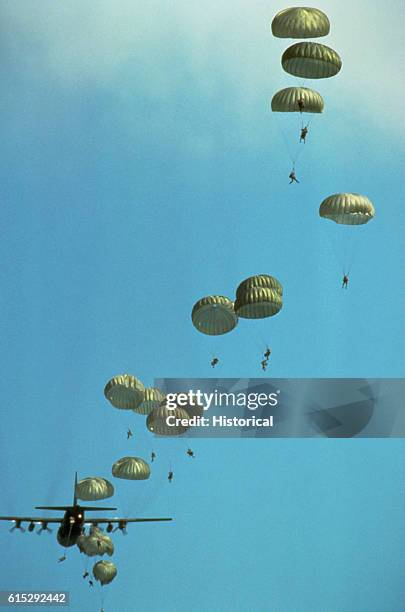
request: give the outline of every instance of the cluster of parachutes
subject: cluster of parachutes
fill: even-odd
[[[294,76],[304,79],[321,79],[333,77],[340,71],[342,64],[341,58],[337,52],[328,46],[307,40],[303,42],[298,42],[286,49],[282,55],[281,62],[284,71]],[[273,35],[278,38],[304,39],[322,37],[330,33],[330,23],[327,15],[318,9],[305,7],[295,7],[282,10],[274,17],[271,27]],[[323,113],[324,103],[322,96],[315,90],[302,86],[300,87],[290,87],[279,91],[272,97],[271,108],[274,113]],[[298,153],[291,157],[293,165],[293,172]],[[301,122],[301,128],[305,127]]]
[[[112,556],[114,552],[114,545],[111,538],[105,534],[96,526],[92,525],[88,534],[84,533],[78,537],[76,544],[81,553],[88,557],[101,556],[106,555]],[[90,477],[81,480],[77,483],[75,492],[78,499],[86,501],[98,501],[114,496],[114,488],[112,484],[104,478],[98,477]],[[108,584],[114,579],[117,574],[117,568],[113,562],[105,560],[100,560],[94,564],[92,571],[94,577],[102,586]]]
[[[88,534],[84,533],[78,537],[76,544],[81,553],[88,557],[101,556],[106,555],[112,556],[114,552],[114,545],[111,538],[96,526],[91,526]],[[76,484],[75,493],[77,499],[85,501],[100,501],[114,496],[114,486],[106,478],[98,477],[88,477],[81,480]],[[150,469],[148,465],[144,460],[134,457],[125,457],[115,462],[112,467],[112,474],[117,478],[123,478],[131,480],[140,480],[148,478],[150,474]],[[100,560],[93,565],[93,576],[102,586],[108,584],[114,579],[117,574],[117,568],[113,562],[105,560]]]
[[[77,545],[81,553],[82,553],[89,557],[98,556],[102,556],[105,554],[112,556],[114,552],[114,546],[110,537],[102,532],[100,529],[95,526],[91,526],[89,535],[84,534],[78,537],[77,541]]]
[[[185,406],[168,407],[164,394],[157,388],[146,388],[140,380],[134,376],[126,374],[113,377],[105,386],[104,393],[107,400],[116,408],[123,410],[130,410],[137,414],[146,416],[146,426],[150,432],[163,436],[177,436],[183,434],[189,427],[187,423],[191,417],[204,414],[202,407],[189,405]],[[106,534],[96,526],[91,526],[89,532],[79,536],[77,540],[77,547],[85,557],[112,556],[114,552],[114,545],[110,536]],[[93,476],[81,479],[75,486],[75,495],[78,500],[89,501],[98,501],[110,498],[115,494],[114,486],[108,479],[98,476]],[[113,463],[111,470],[112,474],[115,478],[135,481],[148,480],[152,472],[150,466],[143,458],[131,456],[124,456]],[[114,563],[104,559],[96,562],[93,567],[92,572],[95,579],[103,586],[113,581],[117,574],[117,569]],[[181,419],[181,425],[168,427],[166,419],[171,416]],[[88,575],[87,570],[83,576]]]
[[[89,535],[80,535],[77,541],[77,546],[82,553],[89,557],[102,556],[105,554],[112,555],[114,551],[114,546],[110,537],[104,534],[101,530],[96,527],[92,526]],[[92,570],[94,578],[103,586],[108,584],[113,581],[117,574],[117,569],[114,563],[108,560],[99,560],[94,565]]]
[[[96,526],[92,525],[88,534],[84,533],[77,538],[76,544],[81,553],[88,557],[103,556],[105,555],[112,556],[114,552],[114,545],[110,536],[106,535],[103,531]],[[81,480],[76,484],[75,493],[77,499],[85,501],[99,501],[112,497],[115,493],[113,484],[106,479],[98,476],[96,477],[88,477]],[[132,480],[143,480],[149,478],[150,472],[149,466],[144,460],[134,457],[124,457],[114,463],[112,467],[112,473],[114,477]],[[103,586],[109,584],[114,579],[117,574],[117,568],[113,562],[105,560],[100,560],[94,564],[92,571],[95,579]]]
[[[340,71],[342,64],[341,58],[336,51],[324,45],[307,40],[303,42],[298,42],[286,49],[281,58],[281,63],[284,70],[291,75],[305,79],[320,79],[333,77]],[[295,7],[283,10],[276,14],[271,25],[273,35],[278,38],[304,39],[322,37],[328,35],[330,31],[330,23],[327,15],[318,9],[305,7]],[[320,217],[331,220],[340,225],[363,225],[374,217],[375,211],[373,204],[366,196],[354,193],[338,193],[327,197],[321,204],[319,210]],[[324,103],[322,96],[317,91],[304,87],[290,87],[277,92],[273,97],[271,104],[272,111],[276,113],[323,113]],[[294,176],[294,168],[296,157],[292,158]]]
[[[111,538],[96,526],[92,525],[88,534],[84,533],[77,538],[76,544],[81,553],[88,557],[103,556],[105,555],[112,556],[114,552],[114,545]],[[100,477],[89,477],[81,480],[76,484],[75,494],[78,499],[85,501],[98,501],[114,496],[114,486],[107,479]],[[117,568],[113,562],[105,560],[100,560],[95,563],[92,570],[94,578],[103,586],[110,583],[114,579],[117,574]]]
[[[142,382],[133,375],[125,374],[113,377],[105,386],[104,393],[107,400],[116,408],[123,410],[131,410],[135,413],[146,417],[146,427],[150,432],[160,436],[177,436],[182,434],[190,428],[185,422],[194,416],[202,415],[204,411],[200,407],[188,405],[184,406],[176,403],[176,400],[172,400],[177,406],[168,408],[166,397],[159,388],[145,388]],[[116,462],[113,467],[113,475],[120,478],[141,479],[149,478],[150,468],[142,459],[126,457]],[[167,419],[170,415],[183,422],[178,425],[167,425]]]
[[[89,477],[79,481],[76,486],[76,495],[78,499],[86,501],[98,501],[110,498],[114,495],[114,487],[107,479],[99,477]],[[150,474],[150,467],[142,458],[126,456],[119,459],[112,465],[112,475],[116,478],[128,480],[144,480],[149,478]]]
[[[230,332],[237,326],[239,317],[249,319],[260,319],[273,316],[281,310],[283,290],[279,280],[269,275],[263,274],[250,277],[241,282],[237,288],[235,302],[224,296],[214,295],[203,297],[195,303],[191,315],[193,325],[199,332],[209,335],[220,335]]]

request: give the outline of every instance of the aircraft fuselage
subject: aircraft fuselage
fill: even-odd
[[[84,512],[80,506],[74,506],[66,510],[62,523],[57,532],[57,540],[60,545],[64,547],[72,546],[76,544],[78,537],[83,533],[84,519]]]

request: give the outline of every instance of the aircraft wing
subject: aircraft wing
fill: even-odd
[[[38,523],[62,523],[64,519],[62,518],[34,517],[7,516],[0,516],[0,520],[9,521],[27,522]]]
[[[110,518],[85,518],[84,524],[90,524],[94,525],[103,524],[124,524],[138,522],[147,522],[168,521],[172,521],[172,518]]]

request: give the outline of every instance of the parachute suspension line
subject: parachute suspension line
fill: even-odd
[[[73,524],[71,522],[70,527],[67,541],[69,544],[70,540],[71,534],[73,528]],[[68,546],[67,544],[64,548],[64,556],[66,559],[66,555]]]
[[[99,594],[99,598],[102,612],[104,609],[105,594],[104,592],[103,585],[97,582],[97,589]]]
[[[357,251],[360,248],[361,242],[358,235],[356,235],[354,231],[355,227],[356,226],[347,228],[349,231],[348,236],[345,240],[346,246],[345,257],[344,259],[345,267],[347,270],[347,274],[349,275],[353,266],[353,265]]]
[[[343,275],[350,275],[357,251],[360,246],[358,243],[358,237],[354,235],[350,236],[340,237],[336,235],[329,235],[328,241],[334,255],[337,264],[339,264],[339,268],[343,271]]]
[[[88,572],[89,560],[89,556],[81,552],[80,553],[80,554],[82,565],[84,572],[82,573],[86,573]]]
[[[350,246],[347,258],[347,265],[346,263],[347,271],[347,275],[349,276],[351,272],[354,262],[355,256],[356,250],[357,252],[356,244],[354,241],[348,246]]]
[[[89,558],[86,554],[80,555],[84,557],[83,561],[84,569],[85,572],[88,572],[89,564]]]
[[[264,351],[268,348],[269,348],[268,342],[265,341],[262,335],[259,335],[257,332],[256,334],[256,345],[259,350],[260,348],[260,353],[264,353]]]
[[[130,515],[131,501],[127,491],[125,491],[125,485],[130,483],[123,483],[119,490],[116,490],[116,497],[122,510],[123,517],[127,519]]]
[[[300,117],[299,115],[300,121],[301,122],[299,122],[301,130],[303,129],[304,125],[304,120],[303,113],[304,112],[300,111]]]
[[[276,121],[278,129],[280,132],[283,138],[286,150],[287,150],[290,160],[293,166],[293,170],[295,170],[295,166],[304,149],[298,145],[295,150],[294,155],[291,150],[289,141],[286,134],[284,130],[281,126],[276,116]],[[277,115],[277,112],[272,114]],[[300,114],[302,118],[302,113],[300,113]]]
[[[101,594],[100,592],[101,607],[102,611],[104,609],[105,595],[104,590],[102,584],[101,587]]]
[[[292,160],[293,165],[293,169],[295,169],[295,166],[301,155],[304,149],[303,147],[299,147],[297,150],[295,157]]]
[[[289,156],[291,163],[294,164],[294,160],[291,151],[289,142],[284,130],[281,126],[277,117],[277,113],[273,113],[275,116],[277,127],[283,138],[285,147]]]

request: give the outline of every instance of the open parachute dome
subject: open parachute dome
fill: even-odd
[[[114,546],[111,538],[98,529],[93,527],[89,535],[80,535],[78,538],[76,543],[81,553],[83,553],[87,556],[91,557],[96,556],[102,556],[105,554],[112,556],[114,552]]]
[[[318,113],[322,113],[324,108],[324,102],[322,96],[317,92],[311,89],[304,87],[291,87],[278,91],[273,97],[271,103],[271,108],[273,112],[281,112],[288,113],[295,112]],[[298,103],[300,100],[303,104],[301,110]]]
[[[93,568],[93,572],[94,578],[98,581],[103,585],[109,584],[115,578],[117,574],[117,569],[115,565],[110,561],[103,560],[96,563]]]
[[[138,407],[134,408],[134,412],[144,415],[148,415],[153,409],[159,406],[164,399],[164,395],[159,388],[151,387],[149,388],[145,388],[144,398],[142,402]]]
[[[283,10],[276,14],[272,22],[271,27],[273,35],[278,38],[286,38],[301,39],[321,37],[328,35],[330,31],[330,23],[327,15],[320,10],[315,8],[305,7],[292,7]]]
[[[202,298],[194,305],[192,312],[192,321],[195,328],[202,333],[209,335],[221,335],[232,331],[236,326],[238,322],[238,318],[234,310],[234,304],[230,299],[224,296],[213,295]]]
[[[282,309],[282,298],[275,290],[257,287],[254,287],[240,294],[235,301],[235,308],[239,316],[243,318],[256,319],[267,318],[276,314]]]
[[[113,377],[106,385],[104,391],[104,395],[114,407],[127,410],[134,410],[143,402],[144,398],[145,388],[142,382],[134,376],[128,374],[124,374]]]
[[[290,47],[283,53],[281,61],[283,69],[289,74],[306,79],[316,79],[327,78],[337,75],[343,65],[339,54],[331,48],[321,44],[313,42],[301,42],[295,44]]]
[[[114,486],[107,480],[100,477],[89,477],[79,481],[76,486],[75,492],[78,499],[85,501],[96,501],[106,499],[112,497],[114,494]]]
[[[320,204],[319,215],[324,218],[329,219],[339,224],[348,225],[360,225],[365,224],[375,217],[375,209],[371,201],[365,196],[359,194],[349,193],[340,193],[329,196]]]
[[[167,408],[167,400],[164,400],[161,405],[153,410],[148,416],[146,420],[146,425],[149,431],[155,434],[163,436],[176,436],[181,435],[189,429],[189,426],[183,423],[190,419],[190,415],[185,408],[176,405],[176,408]],[[167,423],[167,419],[170,417],[175,417]],[[180,419],[176,423],[174,419]]]
[[[150,468],[146,461],[137,457],[123,457],[115,462],[112,467],[112,473],[114,477],[129,480],[147,480],[150,476]]]
[[[264,318],[272,316],[278,313],[282,307],[282,297],[283,291],[281,283],[275,278],[267,274],[263,274],[250,277],[241,282],[236,291],[235,310],[239,316],[243,318],[254,319]]]
[[[240,283],[236,291],[237,297],[241,296],[244,292],[253,288],[262,288],[271,289],[277,292],[281,297],[283,294],[283,289],[281,283],[274,277],[267,274],[262,274],[249,277]]]

